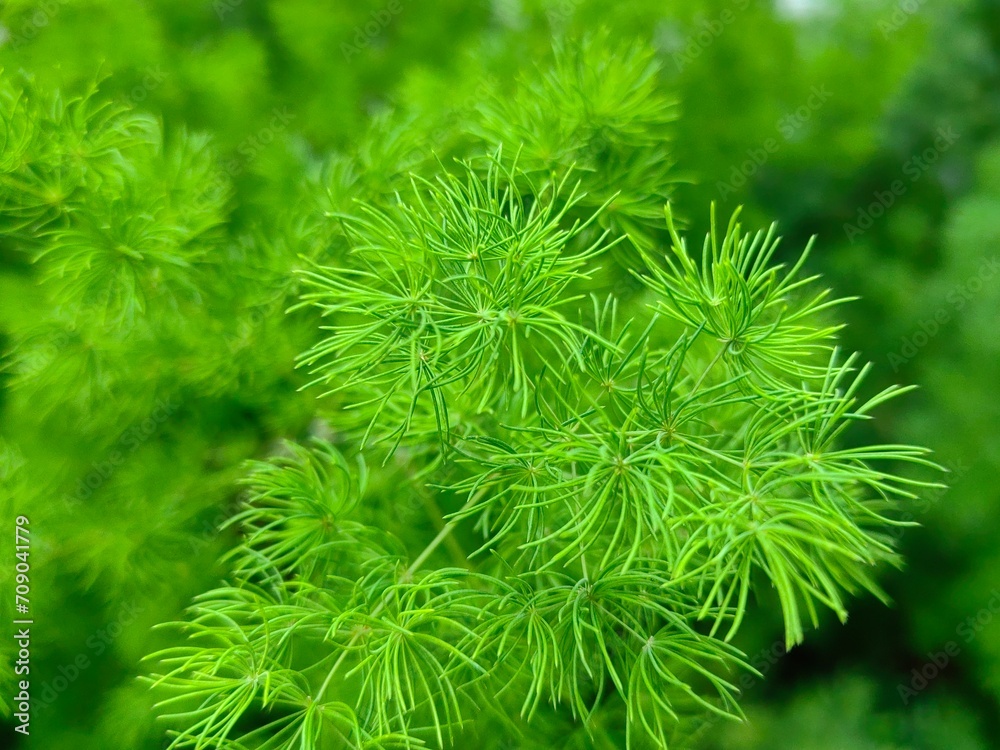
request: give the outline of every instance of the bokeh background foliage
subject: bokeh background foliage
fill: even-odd
[[[0,130],[0,339],[6,363],[0,383],[0,473],[4,519],[16,512],[33,518],[36,692],[85,657],[66,689],[45,694],[28,742],[4,727],[7,746],[50,749],[161,748],[164,728],[155,723],[139,659],[172,637],[152,630],[227,573],[216,561],[235,541],[220,525],[233,512],[244,460],[272,453],[279,439],[324,433],[318,404],[294,358],[316,341],[316,320],[308,309],[282,314],[297,298],[301,256],[321,259],[339,251],[329,217],[356,197],[380,200],[412,168],[498,138],[527,138],[517,114],[546,97],[553,129],[599,124],[597,115],[575,109],[572,92],[546,90],[535,67],[549,64],[554,41],[593,37],[592,59],[606,60],[610,83],[619,64],[657,64],[643,96],[678,103],[670,122],[642,121],[644,132],[662,132],[662,169],[643,175],[649,190],[608,221],[641,231],[650,206],[669,194],[695,237],[705,231],[710,200],[724,216],[741,203],[748,226],[779,221],[789,249],[819,235],[810,264],[838,293],[862,296],[846,308],[845,345],[876,363],[868,388],[913,381],[922,390],[889,403],[861,439],[930,445],[950,471],[949,488],[912,508],[920,527],[900,532],[907,568],[882,575],[892,609],[870,598],[854,601],[847,625],[831,620],[785,655],[779,613],[762,610],[739,644],[766,678],[746,685],[747,726],[708,725],[697,733],[696,746],[711,748],[990,748],[1000,732],[1000,621],[989,608],[1000,588],[1000,398],[1000,283],[1000,1],[824,0],[663,2],[382,0],[333,3],[318,0],[108,1],[7,2],[0,10]],[[543,155],[578,164],[601,157],[599,127],[587,153],[558,153],[558,143],[527,142],[524,158]],[[400,509],[400,525],[422,539],[435,532],[419,504]],[[951,642],[960,652],[935,670],[926,668]],[[584,737],[552,737],[550,746],[587,747]],[[583,179],[598,206],[611,191]],[[392,493],[390,473],[368,491]]]

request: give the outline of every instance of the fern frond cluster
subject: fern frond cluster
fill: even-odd
[[[515,176],[494,163],[482,183],[471,166],[466,164],[464,178],[447,174],[437,183],[414,183],[412,205],[401,201],[392,213],[370,208],[357,217],[345,217],[345,231],[353,246],[350,268],[322,267],[306,275],[310,291],[302,297],[332,319],[329,337],[300,358],[303,364],[311,366],[317,382],[333,385],[333,392],[350,389],[356,408],[371,407],[371,425],[402,437],[420,412],[421,401],[431,404],[437,429],[450,430],[447,390],[459,390],[462,402],[478,414],[510,399],[512,393],[529,397],[529,370],[548,356],[559,360],[574,350],[580,326],[563,314],[579,299],[567,291],[573,283],[587,280],[586,267],[601,250],[603,235],[591,246],[568,252],[570,242],[586,228],[586,224],[563,225],[566,213],[576,200],[571,194],[560,209],[554,206],[554,197],[567,190],[563,184],[546,184],[527,202],[513,187]]]
[[[630,269],[645,291],[624,311],[616,298],[587,293],[591,276],[606,260],[616,238],[586,232],[607,207],[582,220],[571,215],[576,201],[571,173],[539,181],[499,153],[484,167],[470,161],[413,182],[388,206],[365,205],[339,217],[350,252],[339,264],[307,269],[304,302],[323,313],[323,337],[300,358],[327,392],[335,440],[286,447],[286,455],[252,466],[231,583],[199,597],[186,626],[189,644],[162,652],[155,684],[173,694],[162,704],[179,730],[174,747],[292,748],[477,746],[497,719],[513,735],[543,715],[566,714],[590,729],[608,712],[622,711],[628,747],[668,747],[681,717],[702,710],[739,718],[737,677],[751,666],[731,643],[765,580],[774,589],[790,645],[799,643],[823,606],[846,618],[846,595],[879,591],[873,572],[879,563],[896,561],[891,542],[893,508],[923,484],[891,473],[902,462],[931,465],[921,448],[885,444],[844,450],[837,443],[844,430],[903,389],[892,388],[865,400],[858,394],[865,371],[840,355],[827,311],[838,303],[799,274],[806,255],[787,269],[775,261],[775,230],[745,234],[736,216],[724,230],[713,228],[698,256],[692,254],[666,211],[669,247],[642,250],[643,263]],[[412,498],[439,512],[437,528],[421,547],[393,512]]]

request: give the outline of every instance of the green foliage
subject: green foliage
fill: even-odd
[[[519,145],[519,164],[531,175],[567,174],[570,169],[580,170],[581,208],[600,211],[600,223],[634,242],[648,243],[650,227],[656,227],[662,214],[662,206],[677,179],[673,165],[670,124],[677,118],[676,102],[657,85],[662,68],[650,50],[639,45],[616,46],[604,34],[578,44],[556,47],[552,67],[524,78],[512,96],[505,92],[494,93],[481,109],[482,124],[477,125],[485,141]]]
[[[481,179],[468,163],[434,181],[415,177],[408,197],[385,209],[363,204],[341,220],[351,250],[343,265],[310,271],[305,301],[322,308],[327,334],[302,360],[342,403],[329,417],[345,448],[362,459],[367,446],[389,443],[388,453],[413,470],[382,507],[389,513],[400,494],[430,492],[444,509],[465,498],[423,550],[412,556],[379,515],[363,520],[364,478],[329,444],[289,448],[292,456],[253,468],[233,584],[202,596],[192,611],[191,645],[163,651],[156,684],[177,694],[161,703],[179,728],[173,746],[324,747],[339,739],[354,747],[461,743],[487,705],[531,721],[543,702],[588,724],[601,705],[614,697],[627,706],[628,746],[666,746],[678,716],[675,695],[727,717],[740,715],[730,669],[750,667],[728,642],[740,628],[760,574],[778,591],[789,645],[803,640],[803,610],[815,627],[820,604],[847,618],[843,592],[879,591],[870,571],[878,562],[895,560],[888,531],[894,506],[926,482],[900,478],[873,463],[929,463],[922,449],[890,445],[841,450],[837,443],[847,426],[902,390],[893,387],[861,402],[853,361],[817,363],[836,330],[823,321],[827,293],[802,294],[809,281],[772,264],[774,233],[745,236],[735,218],[721,238],[712,230],[698,268],[671,222],[672,247],[634,270],[648,292],[623,323],[614,297],[602,304],[576,293],[608,248],[581,238],[583,225],[568,218],[572,194],[557,211],[552,197],[565,189],[565,177],[536,186],[497,156]],[[457,568],[429,566],[443,540],[468,525],[479,531],[481,547]],[[255,729],[243,731],[244,715],[260,715]]]
[[[369,430],[384,427],[399,440],[409,431],[422,395],[432,403],[437,428],[450,431],[447,390],[457,390],[474,415],[500,407],[514,394],[529,399],[528,368],[540,360],[558,360],[574,350],[579,327],[562,314],[578,299],[565,292],[572,283],[587,279],[586,264],[601,252],[602,236],[591,247],[567,253],[567,246],[588,225],[559,226],[575,199],[572,193],[558,209],[554,201],[565,189],[564,180],[530,192],[530,205],[512,187],[519,176],[496,165],[490,168],[484,183],[479,181],[471,165],[464,168],[466,180],[446,174],[438,183],[414,184],[414,205],[400,204],[393,215],[373,209],[346,219],[346,233],[352,248],[350,268],[325,267],[309,274],[310,286],[319,289],[303,296],[333,319],[330,335],[301,358],[302,364],[313,365],[314,383],[334,385],[332,392],[348,389],[352,408],[371,411]]]
[[[34,722],[26,749],[163,748],[222,748],[459,747],[505,748],[934,747],[949,742],[980,749],[994,732],[999,666],[995,624],[975,631],[952,670],[904,706],[896,685],[986,604],[996,573],[995,287],[987,273],[996,230],[997,41],[988,0],[900,12],[896,0],[816,6],[702,0],[677,9],[642,0],[613,6],[593,0],[468,3],[174,2],[21,2],[0,7],[0,492],[5,518],[26,513],[39,533],[32,560]],[[862,236],[844,239],[843,226],[896,180],[942,125],[960,137]],[[14,655],[9,638],[0,649],[0,711],[9,717]],[[952,472],[947,496],[925,451],[906,444],[930,444]],[[52,679],[81,654],[90,660],[64,691]],[[948,318],[911,354],[899,355],[941,310]],[[851,306],[816,283],[819,270],[835,289],[864,298]],[[902,399],[895,381],[926,385]],[[836,677],[845,664],[865,678]]]

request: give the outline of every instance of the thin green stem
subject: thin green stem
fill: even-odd
[[[428,493],[421,493],[423,502],[428,515],[440,534],[447,528],[447,523],[444,519],[444,515],[439,506],[432,495]],[[452,534],[448,533],[443,541],[452,555],[454,562],[458,565],[464,565],[468,558],[467,554]]]
[[[443,525],[435,537],[413,561],[402,576],[403,580],[409,580],[420,568],[433,553],[450,535],[461,519],[453,518]],[[362,635],[358,631],[351,639],[331,668],[320,687],[315,698],[315,702],[320,702],[333,678],[345,660],[351,649]],[[477,502],[478,502],[485,490],[470,496],[459,512],[459,515]],[[371,616],[375,617],[379,615],[388,603],[389,597],[385,595],[373,610]]]
[[[701,375],[692,388],[692,392],[698,391],[708,374],[721,359],[729,345],[729,341],[726,341],[702,373]]]

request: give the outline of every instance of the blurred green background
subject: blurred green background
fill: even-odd
[[[602,30],[618,45],[649,45],[662,66],[656,88],[679,101],[679,118],[670,126],[678,185],[672,197],[695,236],[706,230],[710,201],[725,215],[742,203],[748,226],[778,220],[789,249],[819,236],[811,264],[839,294],[861,297],[845,308],[844,345],[876,363],[872,386],[916,382],[921,390],[889,404],[870,427],[880,441],[925,444],[950,471],[949,487],[916,504],[900,542],[908,566],[882,575],[894,606],[858,599],[846,626],[830,619],[791,654],[783,653],[780,613],[761,611],[740,644],[767,679],[745,686],[746,726],[707,724],[696,732],[695,747],[844,750],[1000,748],[1000,110],[1000,0],[700,0],[672,3],[646,1],[270,0],[18,0],[0,5],[0,68],[21,80],[60,129],[50,137],[53,149],[74,149],[71,100],[100,83],[92,101],[123,105],[156,134],[125,219],[170,207],[193,199],[203,211],[197,231],[226,259],[227,276],[191,288],[160,311],[101,335],[77,323],[31,255],[32,229],[62,197],[41,197],[29,222],[0,225],[0,342],[10,366],[0,381],[0,443],[5,519],[22,512],[32,518],[35,619],[33,662],[38,708],[30,740],[19,737],[6,716],[0,746],[40,750],[143,749],[164,747],[146,687],[136,681],[142,656],[163,643],[152,625],[176,617],[192,596],[225,574],[215,561],[233,540],[217,528],[234,503],[241,462],[309,429],[317,408],[292,360],[308,346],[312,323],[304,314],[280,315],[297,293],[291,274],[299,251],[325,243],[322,217],[346,183],[357,194],[384,189],[381,172],[414,145],[381,135],[380,124],[401,110],[423,118],[414,139],[448,133],[448,118],[520,75],[558,41]],[[4,693],[10,695],[11,640],[4,639]],[[362,173],[344,181],[344,153]],[[9,96],[1,102],[7,119],[17,106]]]

